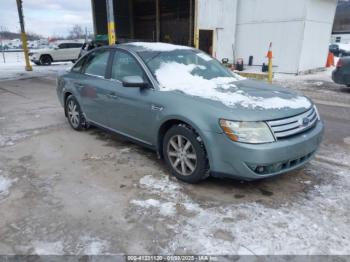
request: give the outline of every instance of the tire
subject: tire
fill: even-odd
[[[71,95],[66,99],[65,109],[68,120],[69,123],[72,128],[77,131],[80,131],[87,128],[88,126],[86,122],[85,118],[82,112],[79,104],[75,97]]]
[[[40,58],[40,64],[43,65],[51,65],[52,61],[52,59],[50,55],[42,55]]]
[[[185,125],[177,125],[170,128],[165,135],[163,142],[163,153],[166,164],[176,178],[185,182],[193,184],[198,183],[209,176],[209,167],[206,152],[203,144],[198,134],[191,128]]]

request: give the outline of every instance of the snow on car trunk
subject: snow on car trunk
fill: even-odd
[[[203,66],[192,64],[187,65],[175,62],[163,62],[155,73],[157,79],[161,85],[161,91],[172,91],[177,90],[189,95],[208,99],[221,102],[227,106],[232,107],[240,106],[248,108],[275,109],[290,108],[294,109],[305,108],[307,109],[311,107],[310,101],[305,97],[291,94],[288,98],[281,97],[278,92],[271,92],[271,96],[269,98],[251,95],[239,88],[235,82],[242,80],[240,76],[234,77],[221,77],[210,79],[210,80],[198,75],[194,74],[192,70],[199,69],[203,69]]]

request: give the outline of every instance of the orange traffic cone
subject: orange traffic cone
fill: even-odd
[[[328,68],[335,65],[334,58],[334,54],[331,52],[329,52],[327,59],[326,67]]]

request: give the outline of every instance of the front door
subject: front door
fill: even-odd
[[[89,55],[82,71],[82,75],[80,79],[74,85],[79,91],[80,96],[82,103],[82,107],[85,114],[88,120],[104,126],[108,126],[108,120],[107,116],[108,108],[108,103],[110,102],[110,98],[114,91],[110,89],[108,85],[109,81],[105,79],[106,72],[110,54],[110,50],[105,50],[101,49],[94,52]]]
[[[151,85],[147,88],[134,88],[124,87],[122,83],[123,78],[127,76],[141,76],[144,80],[150,82],[141,66],[138,62],[130,53],[121,50],[117,50],[114,55],[111,73],[111,82],[115,87],[115,91],[117,98],[111,108],[109,116],[109,125],[114,129],[124,134],[148,144],[153,144],[153,142],[156,126],[156,118],[160,110],[155,110],[155,106],[156,102],[155,93]]]

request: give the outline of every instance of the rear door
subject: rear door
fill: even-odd
[[[110,58],[111,53],[109,49],[100,49],[89,54],[83,67],[81,76],[75,80],[74,85],[80,95],[80,98],[83,110],[88,120],[100,125],[104,126],[108,125],[107,113],[108,109],[108,101],[109,103],[111,93],[108,87],[109,80],[105,78]]]
[[[153,142],[156,126],[156,118],[162,109],[162,108],[156,100],[155,92],[145,72],[140,64],[133,55],[126,51],[117,49],[111,63],[111,81],[115,89],[116,98],[111,104],[108,117],[109,125],[116,130],[131,137],[147,144],[153,144]],[[149,82],[149,88],[132,88],[124,87],[122,83],[123,78],[127,76],[141,76],[145,81]]]

